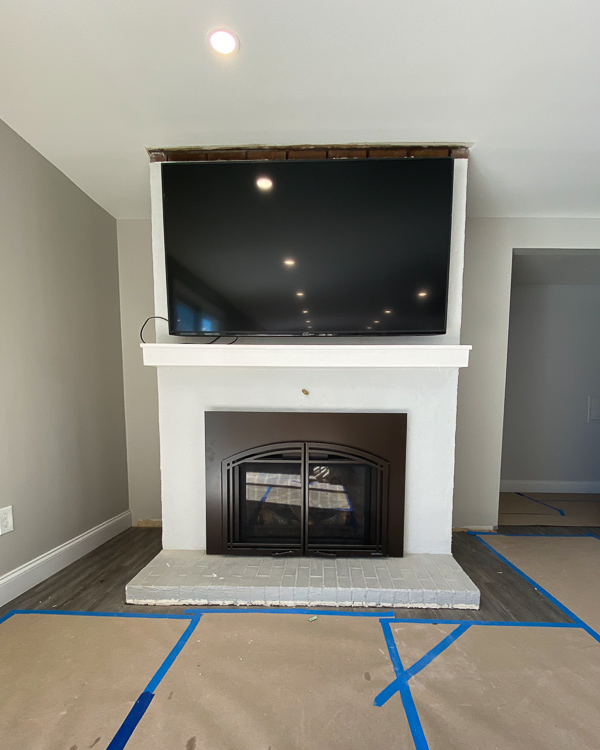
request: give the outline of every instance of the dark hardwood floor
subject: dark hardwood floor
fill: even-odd
[[[134,606],[125,604],[124,594],[125,584],[161,550],[161,530],[154,528],[131,528],[1,608],[0,616],[13,609],[42,609],[49,610],[180,613],[187,607]],[[458,562],[481,590],[481,607],[479,611],[451,610],[397,609],[397,616],[403,618],[452,619],[500,621],[569,622],[567,616],[480,543],[475,536],[460,531],[453,536],[453,553]],[[512,527],[501,527],[501,533],[516,534],[554,534],[567,535],[593,533],[600,536],[600,528],[560,527]]]

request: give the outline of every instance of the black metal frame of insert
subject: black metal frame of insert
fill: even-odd
[[[344,556],[379,556],[388,554],[387,533],[388,481],[389,462],[377,456],[351,447],[328,443],[295,441],[263,446],[243,451],[222,461],[222,512],[223,546],[225,553],[247,555],[260,554]],[[270,542],[265,537],[257,541],[240,540],[246,531],[261,522],[259,507],[265,509],[269,504],[263,499],[257,505],[253,520],[241,529],[241,495],[246,485],[244,479],[246,467],[253,465],[264,472],[265,467],[273,467],[274,473],[280,468],[293,466],[299,468],[300,484],[297,489],[299,494],[297,541],[281,540]],[[320,491],[311,486],[311,466],[320,462],[333,466],[362,466],[371,468],[363,502],[368,507],[361,517],[354,517],[354,510],[337,512],[337,522],[330,528],[338,533],[352,526],[355,530],[359,523],[364,526],[362,543],[336,540],[336,534],[332,533],[329,540],[315,540],[314,527],[311,541],[311,525],[322,528],[314,519],[320,513],[310,504],[311,496]],[[327,514],[330,520],[336,520],[336,511],[321,510],[320,515]],[[295,521],[296,516],[290,512],[289,516]]]

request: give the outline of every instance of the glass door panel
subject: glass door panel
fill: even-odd
[[[377,533],[375,520],[376,506],[376,470],[368,464],[339,458],[308,462],[307,545],[308,549],[362,545],[368,546],[377,544]]]
[[[239,464],[237,468],[237,490],[235,494],[233,539],[234,543],[295,548],[300,548],[302,544],[303,508],[302,459],[294,460],[287,459],[276,461],[250,461]]]

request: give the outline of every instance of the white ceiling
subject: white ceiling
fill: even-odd
[[[600,42],[600,3],[593,0],[313,0],[55,0],[0,0],[0,117],[116,218],[136,218],[150,215],[146,146],[379,142],[416,142],[473,143],[469,177],[468,211],[470,216],[600,216]],[[222,26],[232,28],[241,39],[241,50],[231,59],[217,57],[206,45],[207,31]]]
[[[512,271],[512,283],[519,285],[600,285],[600,252],[593,250],[542,250],[528,249],[526,250],[515,250]]]

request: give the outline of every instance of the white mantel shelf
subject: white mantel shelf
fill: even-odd
[[[468,366],[469,354],[472,347],[467,345],[381,345],[359,344],[354,345],[232,344],[187,344],[160,343],[156,344],[141,344],[144,364],[148,366],[165,367],[240,367],[263,368],[343,368],[347,369],[440,368],[459,368]]]

